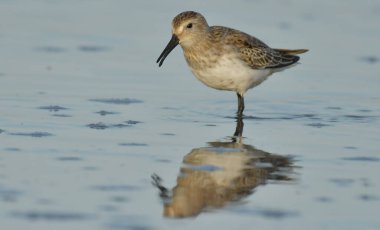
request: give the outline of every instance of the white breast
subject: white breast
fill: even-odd
[[[258,85],[265,80],[269,76],[272,74],[272,71],[268,69],[257,70],[253,69],[247,65],[241,60],[236,57],[229,55],[224,55],[211,67],[204,66],[204,68],[194,69],[190,67],[193,73],[201,82],[210,87],[220,90],[226,90],[239,92],[242,96],[249,89],[254,87]]]

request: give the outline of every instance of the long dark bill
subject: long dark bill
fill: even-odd
[[[162,65],[165,59],[174,48],[179,44],[179,40],[177,36],[173,34],[171,39],[159,57],[156,62],[157,63],[159,63],[159,68]]]

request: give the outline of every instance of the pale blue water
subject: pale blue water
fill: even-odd
[[[184,3],[177,1],[142,2],[138,1],[42,1],[1,0],[0,5],[0,229],[240,229],[301,229],[379,229],[380,187],[378,176],[380,172],[380,55],[380,3],[376,1],[234,1],[193,1]],[[170,37],[170,20],[179,12],[192,9],[202,12],[210,24],[226,25],[252,34],[276,48],[307,48],[311,51],[302,56],[302,64],[276,75],[246,95],[246,114],[242,144],[229,138],[234,133],[236,124],[233,117],[236,107],[236,96],[232,93],[213,90],[204,86],[193,77],[187,67],[179,47],[167,58],[163,67],[158,68],[155,61]],[[188,218],[172,219],[164,216],[164,208],[166,215],[176,213]]]

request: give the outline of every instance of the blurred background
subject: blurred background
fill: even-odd
[[[377,211],[380,207],[379,181],[380,145],[380,2],[375,0],[357,1],[244,0],[234,1],[177,1],[65,0],[0,0],[0,229],[245,229],[255,227],[259,229],[294,229],[307,224],[309,229],[380,229]],[[241,30],[258,38],[274,48],[305,48],[311,50],[302,56],[300,65],[271,77],[263,84],[247,93],[243,138],[240,142],[230,138],[237,124],[233,118],[236,108],[236,94],[209,89],[194,79],[178,46],[159,69],[155,61],[171,37],[171,19],[186,9],[203,13],[210,25],[222,25]],[[222,178],[228,185],[199,182],[199,178],[210,181]],[[230,167],[227,163],[237,160],[239,167]],[[173,220],[167,217],[192,217]],[[254,178],[250,183],[236,183]],[[216,196],[221,199],[206,202]]]

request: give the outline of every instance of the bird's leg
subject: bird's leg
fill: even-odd
[[[244,98],[241,94],[237,93],[238,101],[238,108],[237,115],[238,119],[240,116],[240,118],[243,117],[244,105]]]
[[[233,139],[235,143],[236,142],[236,138],[238,138],[242,137],[243,129],[244,126],[243,119],[242,117],[237,117],[236,123],[236,127],[234,135],[235,139]]]

